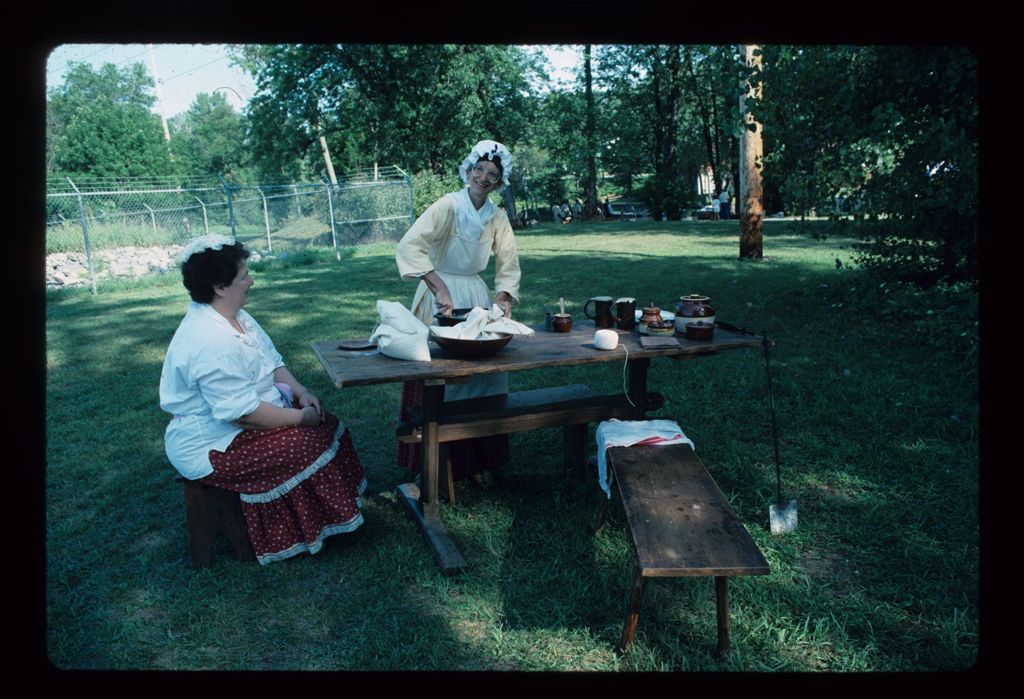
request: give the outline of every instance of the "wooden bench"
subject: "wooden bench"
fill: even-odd
[[[582,384],[530,390],[444,403],[439,421],[439,441],[442,445],[452,441],[552,427],[563,427],[563,449],[565,465],[582,470],[587,461],[587,424],[614,418],[627,419],[636,418],[638,409],[629,403],[624,395],[606,396]],[[400,423],[397,430],[398,440],[413,444],[422,441],[422,419]],[[648,392],[644,410],[658,410],[663,404],[662,395]],[[441,462],[446,466],[448,500],[454,502],[450,460],[443,454]]]
[[[219,534],[223,534],[232,546],[236,559],[243,561],[255,561],[256,557],[249,536],[238,493],[211,486],[199,481],[191,480],[179,476],[174,479],[183,483],[188,535],[190,561],[193,568],[211,567],[214,542]]]
[[[690,576],[713,576],[715,580],[718,636],[717,653],[721,656],[728,652],[729,644],[727,577],[741,575],[764,575],[770,572],[767,562],[703,464],[688,444],[670,444],[658,446],[611,447],[606,451],[609,470],[617,483],[637,554],[638,563],[619,648],[624,653],[632,642],[638,621],[646,578]]]

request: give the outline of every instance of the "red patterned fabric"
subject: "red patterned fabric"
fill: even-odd
[[[225,452],[211,450],[208,455],[215,471],[200,480],[211,485],[239,493],[251,541],[258,561],[263,564],[285,559],[302,552],[317,553],[322,547],[324,538],[335,534],[354,531],[362,524],[361,496],[366,486],[364,471],[347,428],[328,412],[318,427],[297,426],[263,430],[246,430],[235,437]]]
[[[486,471],[495,471],[510,461],[509,435],[497,435],[456,441],[447,443],[448,452],[452,461],[453,477],[457,480],[465,479],[471,474]],[[412,420],[422,402],[423,388],[423,381],[410,381],[403,384],[400,412],[400,422]],[[421,466],[421,445],[398,442],[398,465],[414,473],[419,473]]]

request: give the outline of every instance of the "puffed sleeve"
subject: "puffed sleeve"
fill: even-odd
[[[210,407],[212,416],[217,420],[232,422],[253,411],[260,405],[260,397],[255,389],[254,374],[259,371],[259,362],[248,361],[241,354],[230,353],[216,356],[205,356],[193,362],[191,377],[206,402]]]
[[[398,244],[396,251],[396,261],[402,278],[418,278],[435,269],[435,260],[440,259],[454,225],[454,207],[450,196],[445,196],[432,204],[413,224]]]
[[[493,221],[496,226],[494,241],[492,247],[495,257],[495,293],[504,291],[518,302],[521,273],[515,237],[507,215],[504,210],[500,210],[494,217]]]

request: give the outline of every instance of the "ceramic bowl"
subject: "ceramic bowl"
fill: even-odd
[[[686,324],[686,338],[692,340],[711,340],[713,337],[715,325],[706,322],[698,321],[696,322],[690,322]]]
[[[648,335],[672,335],[675,331],[675,326],[673,321],[665,320],[648,323],[646,327]]]
[[[501,336],[496,339],[470,339],[448,338],[433,334],[432,339],[442,348],[455,357],[466,359],[483,358],[492,356],[508,344],[512,337],[512,333],[497,333]]]

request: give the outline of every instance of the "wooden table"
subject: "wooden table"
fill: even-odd
[[[628,396],[633,407],[631,419],[644,419],[647,403],[647,378],[651,357],[691,358],[729,349],[760,347],[763,338],[740,330],[718,327],[711,341],[691,341],[676,334],[677,342],[663,346],[644,346],[643,338],[634,331],[619,331],[619,347],[609,351],[597,350],[593,343],[595,329],[592,323],[576,321],[572,332],[556,333],[534,325],[535,335],[514,337],[497,355],[484,359],[457,359],[430,342],[431,362],[418,362],[393,359],[372,350],[342,350],[341,343],[352,344],[352,340],[328,340],[313,342],[311,347],[337,388],[424,380],[422,415],[422,489],[410,482],[398,486],[398,491],[423,532],[442,570],[449,575],[466,567],[466,563],[451,539],[439,516],[438,479],[440,455],[438,434],[445,382],[457,383],[476,375],[552,367],[628,361]]]

